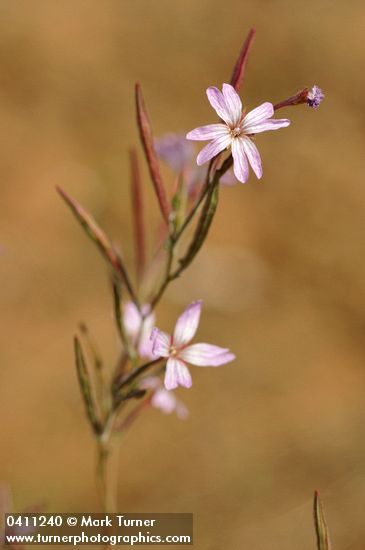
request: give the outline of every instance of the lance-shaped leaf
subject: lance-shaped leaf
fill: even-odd
[[[131,187],[132,208],[134,232],[135,246],[136,265],[138,280],[141,280],[145,266],[145,237],[144,214],[144,209],[142,188],[140,174],[138,159],[135,149],[130,150]]]
[[[143,146],[150,174],[163,218],[168,225],[169,218],[169,207],[161,174],[157,155],[155,150],[151,126],[144,103],[141,87],[139,83],[136,83],[135,92],[137,116],[137,122],[140,134],[141,141]]]
[[[128,274],[120,257],[104,232],[97,224],[95,220],[86,211],[81,205],[61,188],[57,186],[57,190],[71,210],[85,231],[100,251],[103,256],[111,266],[113,270],[121,279],[124,283],[133,301],[138,305],[138,301],[130,281]]]
[[[103,369],[103,361],[96,344],[87,326],[84,322],[80,322],[79,327],[80,331],[86,340],[90,354],[92,358],[95,372],[101,372]]]
[[[179,260],[180,265],[173,275],[174,278],[180,275],[181,272],[189,266],[202,246],[207,236],[216,211],[218,203],[219,191],[219,183],[213,183],[210,190],[207,195],[193,238],[187,251],[184,257]]]
[[[328,529],[324,515],[322,503],[320,499],[318,491],[315,491],[314,498],[314,518],[317,540],[317,546],[318,550],[331,550],[331,546]]]
[[[92,336],[86,324],[82,322],[79,325],[79,329],[84,340],[84,343],[86,347],[86,356],[89,356],[88,359],[91,359],[93,367],[93,375],[95,376],[96,386],[96,392],[99,403],[104,403],[105,392],[106,388],[104,367],[103,360],[97,346],[96,342]]]
[[[88,371],[84,355],[78,338],[74,337],[74,344],[75,360],[79,384],[85,405],[88,419],[95,433],[100,434],[102,430],[101,422],[99,420],[95,401],[93,396],[90,375]]]
[[[256,32],[256,31],[253,27],[249,32],[247,37],[243,45],[236,63],[233,72],[231,79],[231,85],[235,88],[237,92],[239,91],[243,80],[246,68],[248,58],[249,54]]]
[[[191,263],[202,246],[207,236],[217,208],[219,195],[219,185],[220,179],[232,165],[232,157],[228,157],[219,169],[215,171],[213,178],[208,185],[204,203],[192,240],[184,257],[179,260],[179,266],[176,270],[169,278],[172,280],[179,276],[181,272],[185,270]],[[210,165],[208,169],[208,174],[210,173],[210,169],[212,165]]]
[[[172,210],[172,224],[175,236],[183,225],[188,202],[188,188],[184,179],[184,174],[180,173],[176,179],[176,190],[171,202]]]

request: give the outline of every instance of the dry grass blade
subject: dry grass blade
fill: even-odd
[[[244,76],[248,59],[249,54],[256,32],[255,28],[251,28],[245,41],[243,45],[236,63],[233,72],[231,79],[231,84],[237,92],[239,92]]]
[[[314,498],[314,517],[315,525],[317,540],[317,550],[331,550],[331,546],[328,529],[324,515],[322,503],[320,499],[318,491],[315,491]]]
[[[143,98],[141,87],[139,83],[136,83],[135,92],[137,116],[137,122],[141,139],[149,169],[150,174],[158,201],[161,213],[166,223],[168,223],[169,217],[169,207],[161,174],[158,160],[154,145],[152,131]]]

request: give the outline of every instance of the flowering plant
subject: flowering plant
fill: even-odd
[[[180,386],[191,388],[192,380],[188,365],[218,367],[236,359],[230,349],[206,343],[191,343],[198,329],[202,305],[200,300],[193,301],[178,318],[172,336],[156,327],[155,310],[169,285],[189,267],[204,244],[218,207],[220,183],[232,183],[233,176],[227,176],[232,166],[235,179],[244,184],[249,179],[249,164],[258,179],[263,175],[261,158],[254,141],[258,133],[287,127],[291,122],[287,119],[272,118],[278,109],[304,103],[316,109],[324,96],[319,87],[307,88],[279,103],[266,102],[245,114],[239,94],[255,32],[251,29],[244,43],[234,68],[230,83],[223,84],[222,91],[215,87],[208,87],[207,96],[220,120],[207,126],[201,126],[189,132],[185,138],[170,135],[159,140],[154,139],[140,85],[136,84],[135,93],[138,128],[147,165],[161,215],[163,226],[156,241],[157,259],[162,266],[163,273],[157,280],[149,281],[152,291],[149,295],[144,291],[146,278],[150,277],[146,257],[143,185],[141,180],[137,152],[133,149],[130,156],[131,170],[131,189],[135,243],[136,273],[135,281],[113,243],[92,217],[66,192],[59,188],[59,193],[106,261],[109,269],[115,321],[122,348],[113,372],[106,372],[85,325],[80,327],[80,333],[74,339],[76,369],[89,423],[97,443],[98,453],[97,473],[103,510],[113,512],[117,508],[112,492],[117,483],[109,474],[108,464],[115,436],[128,429],[143,411],[153,406],[168,414],[175,411],[180,418],[187,418],[187,409],[171,391]],[[160,169],[160,160],[169,163],[176,175],[173,192],[170,197]],[[192,165],[194,150],[190,140],[209,141],[196,158],[197,166]],[[194,229],[185,250],[181,254],[178,247],[189,228],[194,225]],[[206,171],[200,167],[208,162]]]

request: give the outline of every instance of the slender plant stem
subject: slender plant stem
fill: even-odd
[[[173,262],[175,247],[184,232],[194,217],[206,195],[207,195],[209,188],[209,178],[211,167],[213,163],[213,159],[209,165],[206,178],[205,183],[198,199],[193,207],[190,211],[179,230],[174,234],[169,236],[168,245],[168,253],[164,277],[156,293],[150,302],[151,311],[154,309],[162,297],[168,285],[174,277],[171,277],[171,270]]]
[[[103,512],[108,513],[116,513],[116,498],[115,494],[116,482],[111,463],[112,455],[112,436],[114,423],[116,416],[116,411],[112,408],[105,421],[103,430],[98,439],[97,451],[98,455],[97,460],[97,476],[101,501]]]
[[[111,470],[111,461],[112,453],[109,441],[108,444],[99,442],[98,445],[97,470],[97,475],[99,487],[100,497],[103,513],[116,513],[116,506],[113,488],[114,482]]]
[[[215,171],[213,177],[210,178],[211,172],[213,167],[217,161],[217,158],[212,160],[209,165],[207,172],[206,180],[200,195],[198,199],[186,218],[179,231],[175,234],[169,237],[168,246],[168,253],[164,278],[163,279],[156,293],[150,301],[151,311],[155,308],[161,299],[170,282],[177,278],[184,269],[184,265],[180,265],[176,270],[172,272],[172,268],[175,248],[178,242],[197,212],[205,197],[213,190],[215,186],[219,184],[220,179],[230,167],[232,164],[232,157],[230,157],[225,160],[220,168]]]
[[[156,293],[151,301],[150,306],[150,312],[154,309],[161,298],[170,281],[170,274],[173,262],[174,254],[174,250],[177,240],[170,239],[168,243],[168,253],[164,277]]]
[[[210,183],[210,177],[212,168],[217,159],[212,159],[209,164],[204,184],[198,199],[193,207],[188,214],[182,225],[179,230],[174,237],[174,242],[177,242],[185,230],[192,220],[205,197],[209,189]]]
[[[162,297],[170,282],[178,277],[185,267],[183,263],[173,271],[174,254],[176,245],[198,211],[205,198],[209,199],[209,195],[219,183],[220,179],[232,164],[232,158],[227,158],[219,169],[213,169],[218,159],[213,159],[209,165],[205,183],[198,199],[177,232],[169,236],[167,258],[164,277],[156,293],[151,301],[149,313],[154,309]],[[97,476],[102,507],[104,513],[116,513],[116,505],[115,489],[117,484],[111,464],[113,427],[122,400],[112,407],[105,421],[103,430],[98,439]],[[121,338],[125,345],[127,358],[133,359],[127,336],[124,329],[120,308],[120,298],[118,286],[114,283],[113,288],[116,319]],[[159,363],[164,358],[157,358],[136,368],[123,380],[118,384],[118,392],[123,388],[129,385],[150,368]],[[138,417],[140,409],[139,405],[135,412]],[[133,421],[135,416],[134,412],[129,420]],[[123,428],[127,427],[128,423],[122,424]],[[150,401],[147,399],[141,408]]]
[[[163,356],[144,364],[139,367],[131,372],[127,378],[120,384],[118,390],[119,390],[132,382],[138,377],[151,367],[157,365],[159,362],[164,360]]]

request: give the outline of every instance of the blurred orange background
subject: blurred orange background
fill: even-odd
[[[54,190],[60,184],[95,216],[122,250],[129,265],[133,263],[128,157],[128,147],[139,140],[135,126],[133,85],[140,80],[156,137],[169,131],[183,132],[216,119],[205,97],[205,88],[227,81],[244,38],[252,25],[258,29],[241,95],[248,110],[265,101],[279,102],[306,85],[319,84],[327,97],[317,112],[303,106],[279,112],[293,121],[288,129],[257,137],[265,175],[259,183],[251,173],[248,184],[222,188],[219,211],[206,246],[189,272],[172,286],[158,309],[158,326],[170,331],[178,314],[191,300],[203,298],[204,306],[198,339],[232,348],[238,360],[220,369],[192,369],[194,388],[178,392],[191,411],[186,422],[150,410],[122,440],[119,458],[119,510],[126,512],[189,511],[195,514],[195,546],[200,549],[300,550],[315,548],[311,506],[314,488],[320,489],[336,549],[361,550],[365,544],[365,401],[364,292],[365,270],[364,104],[364,2],[237,0],[142,0],[2,1],[0,7],[0,132],[1,214],[0,218],[1,322],[0,412],[2,421],[0,479],[11,486],[17,511],[39,501],[50,511],[99,511],[94,478],[95,447],[84,414],[73,362],[72,338],[79,321],[86,321],[111,365],[119,351],[105,266]],[[158,220],[158,212],[147,173],[144,169],[151,244]]]

